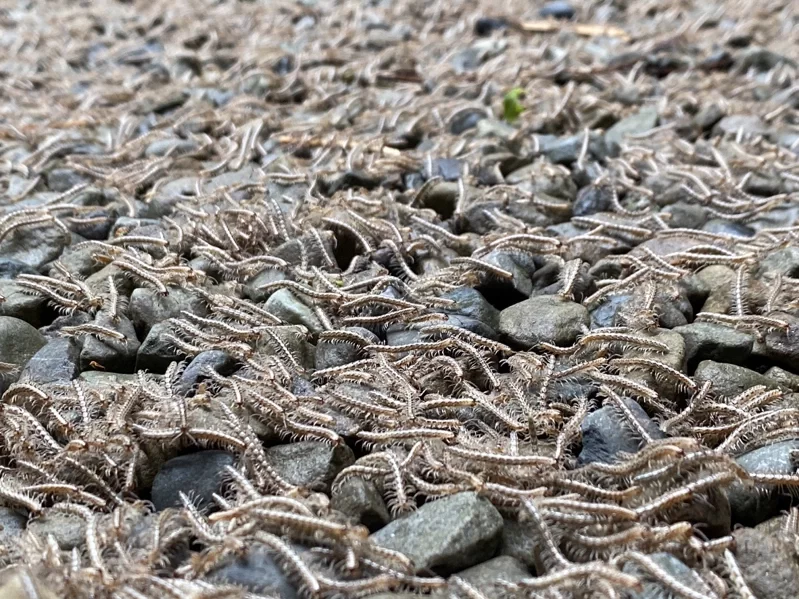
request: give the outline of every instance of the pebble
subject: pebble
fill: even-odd
[[[487,597],[502,596],[502,588],[496,583],[501,582],[514,583],[532,576],[523,563],[512,557],[504,555],[489,560],[461,571],[454,575],[463,580]],[[437,595],[435,592],[431,597],[448,596],[443,592]]]
[[[789,389],[795,392],[799,391],[799,375],[785,370],[777,366],[773,366],[766,371],[764,375],[770,378],[782,387]]]
[[[306,304],[301,301],[300,298],[289,289],[283,288],[274,292],[265,303],[265,309],[288,324],[301,325],[305,327],[313,333],[318,333],[324,330],[324,326],[312,309]]]
[[[339,472],[354,463],[355,457],[352,451],[348,446],[343,444],[333,445],[317,441],[302,441],[294,443],[271,447],[266,450],[268,458],[272,466],[285,480],[294,485],[306,489],[329,492],[331,484]]]
[[[23,370],[20,376],[20,381],[38,384],[70,382],[80,374],[80,351],[75,341],[69,338],[53,338],[33,355]]]
[[[170,507],[179,507],[183,505],[179,495],[180,491],[188,496],[198,508],[210,508],[216,505],[213,501],[212,495],[221,491],[223,482],[227,477],[224,467],[236,464],[236,457],[229,452],[214,450],[205,450],[173,458],[163,464],[156,475],[152,485],[151,500],[157,512]]]
[[[23,227],[14,229],[0,241],[0,254],[4,259],[16,261],[37,270],[60,256],[65,247],[69,244],[70,240],[61,229],[49,225],[38,227]]]
[[[375,531],[383,527],[391,521],[391,516],[380,492],[374,482],[358,477],[350,477],[344,482],[334,487],[331,493],[331,507],[349,517],[353,522],[363,524],[371,531]]]
[[[795,543],[776,534],[769,534],[753,529],[744,529],[735,530],[733,534],[735,540],[734,553],[745,582],[755,597],[766,599],[794,599],[799,585],[799,567],[795,555]]]
[[[572,4],[563,0],[554,0],[546,3],[539,11],[539,16],[543,18],[551,17],[560,20],[570,20],[574,18],[575,14],[575,10]]]
[[[590,185],[583,188],[578,192],[577,197],[572,206],[572,212],[574,216],[585,216],[610,210],[612,203],[612,190],[608,187]]]
[[[654,108],[644,108],[638,112],[621,120],[610,128],[605,135],[605,141],[611,154],[617,154],[626,135],[643,133],[648,131],[656,126],[658,121],[658,111]]]
[[[45,338],[38,330],[28,323],[20,319],[7,316],[0,316],[0,362],[12,364],[20,368],[24,367],[28,362],[47,342]],[[17,379],[18,375],[7,373],[2,378],[5,385]]]
[[[473,492],[462,492],[434,501],[426,503],[415,512],[392,522],[372,535],[370,539],[379,546],[405,554],[413,561],[417,572],[430,569],[443,574],[458,571],[489,559],[498,547],[503,526],[502,517],[491,503]]]
[[[6,316],[23,320],[35,327],[40,327],[47,316],[46,300],[43,296],[36,294],[25,293],[22,287],[11,281],[4,279],[0,279],[0,294],[4,299],[0,304],[0,316]]]
[[[685,343],[685,350],[686,358],[689,364],[689,371],[693,370],[691,364],[696,365],[699,361],[708,360],[743,365],[751,354],[755,338],[749,333],[719,324],[700,322],[695,322],[687,325],[672,329],[684,337]]]
[[[300,595],[284,573],[282,568],[273,556],[273,552],[264,545],[254,543],[244,549],[244,553],[230,559],[223,565],[213,569],[205,576],[209,581],[234,585],[260,595],[265,595],[279,599],[300,599]]]
[[[61,550],[70,551],[76,548],[81,548],[85,543],[85,538],[86,523],[84,519],[74,514],[59,512],[50,512],[37,517],[29,521],[27,527],[27,532],[36,536],[44,543],[49,535],[53,536]]]
[[[778,384],[770,378],[742,366],[709,360],[705,360],[698,363],[694,378],[700,386],[707,381],[712,382],[712,390],[716,395],[731,398],[756,385],[762,385],[769,389],[775,389],[779,388]]]
[[[739,483],[735,483],[727,490],[733,521],[749,526],[753,526],[776,515],[780,508],[780,496],[773,488],[764,490]],[[784,475],[795,474],[796,466],[790,455],[791,451],[799,450],[799,440],[788,440],[767,445],[747,452],[736,458],[737,463],[750,474],[773,474]]]
[[[485,111],[478,109],[470,109],[459,112],[449,123],[450,132],[454,135],[460,135],[469,130],[476,128],[479,122],[488,117]]]
[[[723,117],[713,128],[714,135],[725,135],[736,136],[740,130],[744,137],[764,136],[768,134],[770,130],[761,117],[754,115],[736,114]]]
[[[364,357],[363,352],[360,345],[333,339],[334,340],[320,340],[316,347],[315,356],[315,368],[319,370],[347,364]],[[345,327],[343,330],[357,334],[368,339],[374,344],[378,344],[380,341],[378,337],[369,330],[361,327]]]
[[[770,252],[759,262],[757,273],[759,278],[765,275],[776,275],[778,274],[794,278],[799,277],[799,248],[793,247],[789,247]]]
[[[699,595],[711,597],[716,595],[702,578],[678,558],[666,552],[649,553],[648,556],[656,565],[678,581]],[[658,599],[672,596],[669,588],[655,579],[646,571],[633,562],[626,562],[622,569],[623,572],[637,576],[643,580],[643,589],[639,591],[630,591],[625,595],[630,599]]]
[[[154,373],[163,374],[172,362],[180,360],[182,355],[176,349],[172,341],[166,335],[179,336],[170,321],[157,323],[152,327],[144,340],[139,347],[136,356],[136,370],[143,370]]]
[[[6,563],[9,558],[19,559],[19,555],[18,544],[26,528],[28,517],[24,512],[13,508],[5,507],[0,507],[0,544],[5,550],[1,560]]]
[[[128,316],[139,334],[145,339],[153,326],[168,319],[182,317],[181,312],[185,311],[201,317],[207,315],[208,311],[207,306],[200,295],[191,290],[178,287],[170,288],[168,295],[163,295],[152,289],[139,287],[131,293],[127,311]]]
[[[578,458],[578,464],[583,465],[597,462],[606,463],[613,463],[620,452],[635,453],[641,448],[641,441],[618,409],[609,404],[587,415],[581,424],[582,440],[582,448]],[[660,429],[656,423],[652,421],[638,403],[629,398],[622,399],[633,414],[653,439],[660,439],[666,436]]]
[[[474,30],[475,34],[482,37],[491,35],[493,32],[508,28],[508,24],[506,20],[502,18],[481,17],[475,21]]]
[[[109,316],[101,312],[95,317],[95,323],[120,332],[125,335],[125,340],[117,340],[105,336],[101,338],[91,335],[84,336],[80,357],[80,370],[86,370],[94,367],[92,363],[98,364],[108,372],[131,373],[135,370],[136,358],[140,345],[136,332],[130,320],[124,316],[119,316],[118,322],[114,322]]]
[[[440,298],[455,301],[455,305],[443,309],[442,311],[449,314],[464,316],[482,323],[491,329],[496,330],[499,328],[500,312],[486,300],[484,296],[477,290],[469,287],[461,287],[442,294]]]
[[[212,370],[222,376],[228,376],[234,373],[237,369],[238,365],[238,361],[227,353],[220,350],[209,350],[198,354],[191,361],[182,372],[179,382],[176,386],[176,390],[179,395],[184,396],[191,394],[200,382],[209,377],[206,373],[207,369]]]
[[[527,348],[542,342],[563,346],[571,345],[584,328],[588,327],[590,320],[588,311],[583,305],[553,296],[542,295],[520,302],[501,311],[499,330],[510,343]]]

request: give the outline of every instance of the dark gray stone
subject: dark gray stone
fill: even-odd
[[[488,117],[485,111],[480,109],[469,109],[461,112],[454,117],[452,119],[449,124],[450,132],[454,135],[459,135],[468,130],[475,128],[478,122]]]
[[[702,322],[696,322],[672,329],[684,337],[685,343],[685,349],[686,359],[689,364],[704,360],[738,364],[744,364],[751,354],[754,342],[754,338],[751,334],[722,325]]]
[[[734,237],[747,238],[754,236],[755,230],[748,226],[741,223],[719,219],[711,219],[702,226],[702,230],[707,232],[734,236]]]
[[[657,125],[658,117],[658,113],[656,109],[652,107],[648,107],[619,121],[608,130],[605,135],[605,141],[610,151],[617,154],[626,135],[643,133],[653,128]]]
[[[28,362],[46,343],[46,339],[38,330],[28,323],[16,318],[5,316],[0,316],[0,362],[12,364],[20,368],[24,367]],[[5,382],[17,379],[18,374],[5,374],[3,378]]]
[[[5,564],[9,558],[13,559],[19,557],[18,550],[18,544],[21,540],[28,521],[27,515],[22,511],[7,507],[0,507],[0,544],[4,549],[4,553],[0,558],[0,563]]]
[[[363,353],[360,345],[346,342],[339,340],[320,340],[316,347],[315,358],[315,366],[317,370],[344,365],[365,357]],[[380,341],[376,335],[367,329],[360,327],[345,327],[344,330],[350,332],[355,333],[370,340],[374,344],[378,344]]]
[[[33,269],[39,269],[44,265],[58,258],[64,249],[70,242],[70,238],[62,230],[51,225],[47,225],[39,227],[20,227],[15,229],[0,242],[0,255],[5,259],[22,263]]]
[[[209,581],[239,586],[253,593],[264,594],[281,599],[299,599],[300,595],[284,573],[282,568],[273,557],[274,553],[266,546],[256,543],[246,549],[244,555],[236,557],[219,567],[212,569],[206,577]]]
[[[503,310],[500,314],[500,331],[511,343],[528,348],[542,342],[565,346],[572,344],[583,329],[588,327],[590,320],[588,310],[582,305],[554,296],[541,295],[518,303]]]
[[[734,483],[727,491],[733,522],[740,523],[749,526],[753,526],[770,518],[777,515],[780,506],[779,495],[774,488],[762,489],[740,483]],[[768,474],[791,475],[796,473],[796,463],[790,458],[791,451],[799,450],[799,440],[787,440],[762,447],[746,452],[735,459],[749,474]]]
[[[759,263],[758,270],[758,275],[774,275],[779,274],[790,277],[799,277],[799,247],[789,247],[767,253]]]
[[[206,450],[173,458],[164,463],[156,475],[152,485],[151,500],[156,510],[161,511],[170,507],[179,507],[183,505],[179,493],[183,491],[199,508],[214,507],[212,495],[220,492],[223,483],[226,478],[225,467],[234,465],[236,461],[235,456],[227,452],[215,450]]]
[[[532,576],[522,562],[512,557],[504,555],[492,559],[457,573],[457,577],[465,581],[487,597],[494,597],[503,595],[502,589],[498,584],[499,581],[510,583],[514,583]],[[440,596],[447,596],[444,592]]]
[[[466,316],[481,322],[494,330],[499,329],[499,320],[500,312],[486,300],[484,296],[478,291],[472,288],[466,287],[462,287],[442,294],[442,299],[447,299],[455,302],[454,306],[443,308],[442,311],[446,313]]]
[[[609,187],[590,185],[583,188],[578,192],[577,197],[572,207],[573,216],[584,216],[596,213],[610,210],[612,201],[612,191]]]
[[[744,528],[734,532],[734,553],[744,579],[754,596],[760,599],[794,599],[799,585],[799,565],[796,560],[794,542],[790,537],[773,534],[768,534],[758,530]]]
[[[177,385],[176,390],[179,395],[186,395],[191,393],[201,381],[208,378],[207,369],[210,369],[223,376],[228,376],[234,373],[238,366],[237,360],[224,351],[216,350],[210,350],[198,354],[185,368]]]
[[[375,484],[371,481],[356,477],[351,477],[344,482],[335,486],[331,492],[331,507],[373,531],[377,530],[384,526],[391,521],[391,516],[381,494]]]
[[[288,324],[300,325],[305,326],[311,333],[318,333],[324,330],[322,323],[312,309],[290,290],[285,287],[274,292],[265,303],[265,309]]]
[[[578,457],[578,463],[582,465],[596,462],[611,463],[616,460],[620,452],[635,453],[640,449],[641,441],[623,415],[614,407],[609,404],[587,415],[581,424],[582,440],[582,449]],[[660,429],[656,423],[652,421],[638,403],[631,399],[624,398],[625,403],[652,438],[660,439],[666,436]]]
[[[244,285],[243,292],[245,297],[257,303],[267,300],[272,292],[260,289],[261,286],[285,280],[289,278],[284,270],[273,268],[266,268],[255,275]]]
[[[657,565],[682,584],[700,594],[710,597],[716,595],[704,580],[693,570],[680,560],[669,553],[660,552],[647,555]],[[672,596],[670,590],[655,579],[634,562],[628,560],[622,568],[623,572],[637,576],[642,580],[643,589],[639,591],[629,591],[626,596],[630,599],[664,599]]]
[[[491,503],[473,492],[463,492],[425,504],[415,512],[392,522],[369,537],[378,545],[405,554],[413,561],[417,571],[430,569],[443,574],[458,571],[486,560],[493,555],[498,546],[503,526],[502,517]]]
[[[695,381],[700,385],[707,381],[712,382],[712,390],[716,395],[731,398],[754,386],[762,385],[769,389],[776,389],[780,386],[768,377],[741,366],[709,360],[704,360],[698,364],[694,377]]]
[[[21,382],[30,382],[36,384],[44,384],[58,382],[69,382],[80,374],[79,362],[80,358],[80,352],[74,340],[67,338],[56,338],[48,340],[47,344],[34,354],[20,375]]]
[[[177,336],[171,321],[155,323],[138,349],[136,360],[136,369],[160,374],[165,372],[172,362],[180,360],[182,355],[176,351],[174,345],[166,336],[167,334]]]
[[[70,168],[57,168],[47,173],[47,186],[52,191],[62,193],[76,186],[91,181],[82,174]]]
[[[329,492],[331,483],[339,472],[354,463],[355,459],[353,452],[349,447],[343,444],[332,446],[328,444],[316,441],[302,441],[294,443],[267,448],[267,455],[274,469],[288,482],[299,487],[320,491]]]
[[[7,316],[23,320],[36,328],[42,325],[43,312],[45,308],[46,300],[44,296],[34,293],[25,293],[24,288],[18,285],[13,281],[0,279],[0,294],[4,299],[0,304],[0,316]]]
[[[539,11],[539,16],[545,18],[550,17],[561,20],[571,20],[575,15],[575,10],[572,4],[564,0],[553,0],[546,3]]]
[[[208,312],[207,306],[200,295],[191,290],[178,287],[170,288],[169,294],[165,296],[152,289],[140,287],[132,291],[129,303],[127,313],[134,326],[141,336],[145,338],[155,324],[163,322],[171,318],[181,317],[181,312],[186,311],[199,316],[205,316]]]
[[[92,363],[98,364],[108,372],[131,373],[135,370],[136,358],[140,345],[133,324],[125,317],[121,315],[116,323],[102,311],[95,317],[95,323],[120,332],[125,336],[125,340],[117,340],[106,336],[100,337],[89,335],[83,337],[83,345],[80,356],[80,370],[85,370],[93,368]]]

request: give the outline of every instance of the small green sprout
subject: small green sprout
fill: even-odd
[[[519,116],[525,109],[520,100],[525,99],[525,91],[517,86],[506,93],[503,100],[503,117],[507,122],[511,123],[517,120]]]

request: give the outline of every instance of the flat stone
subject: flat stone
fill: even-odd
[[[486,560],[493,555],[499,543],[503,524],[502,516],[489,501],[472,492],[463,492],[434,501],[425,504],[415,512],[392,522],[369,537],[378,545],[402,553],[410,558],[418,571],[430,569],[443,574],[458,571]]]
[[[617,459],[619,452],[630,453],[636,453],[641,447],[641,440],[619,410],[611,405],[607,405],[587,415],[581,424],[582,442],[582,448],[577,462],[581,465],[597,462],[606,463],[613,463]],[[661,439],[666,437],[656,423],[652,421],[640,405],[630,398],[622,398],[631,412],[653,439]]]
[[[127,313],[138,333],[145,338],[155,324],[160,323],[168,319],[181,317],[181,312],[186,311],[201,317],[207,315],[208,311],[207,306],[200,295],[191,290],[178,287],[170,288],[168,295],[163,295],[152,289],[141,287],[133,290],[130,297]]]
[[[657,126],[658,114],[656,108],[648,107],[619,121],[608,130],[605,135],[605,141],[609,149],[613,152],[617,154],[626,135],[643,133]]]
[[[300,300],[300,298],[288,289],[284,288],[278,290],[272,294],[266,302],[265,309],[286,323],[304,326],[313,333],[318,333],[325,329],[320,320],[311,308]]]
[[[333,446],[317,441],[302,441],[294,443],[267,448],[267,455],[273,468],[287,481],[296,486],[317,491],[324,491],[329,492],[331,484],[339,472],[354,463],[355,459],[353,452],[348,446],[341,444]]]
[[[744,364],[751,354],[754,342],[754,338],[751,334],[722,325],[703,322],[695,322],[687,325],[676,327],[673,331],[682,335],[685,341],[685,352],[688,363],[709,360],[720,362],[739,364]]]
[[[591,320],[588,311],[583,305],[553,296],[541,295],[518,303],[503,310],[500,314],[500,331],[511,343],[528,348],[541,342],[545,342],[561,346],[567,346],[573,343],[584,327],[587,328]]]
[[[380,529],[391,521],[391,516],[381,494],[375,484],[371,481],[356,477],[351,477],[344,482],[335,486],[331,492],[331,507],[373,531]]]
[[[80,374],[79,362],[80,358],[80,351],[75,341],[69,338],[53,338],[33,355],[20,375],[20,381],[41,384],[71,381]]]
[[[734,553],[744,579],[755,597],[766,599],[792,599],[796,597],[796,590],[799,586],[799,565],[796,561],[794,543],[778,535],[764,533],[754,529],[743,528],[734,532],[735,544]]]
[[[701,386],[706,381],[712,382],[712,390],[716,395],[731,398],[754,386],[762,385],[769,389],[776,389],[780,386],[773,380],[752,370],[737,365],[718,362],[710,360],[704,360],[698,364],[694,377],[695,381]]]
[[[280,599],[299,599],[301,595],[297,591],[295,587],[286,576],[283,569],[275,559],[271,550],[262,544],[255,543],[244,549],[244,554],[230,559],[224,564],[211,570],[206,577],[209,581],[239,586],[253,593],[263,594]]]
[[[213,450],[205,450],[173,458],[162,465],[155,477],[152,485],[151,500],[157,512],[170,507],[179,507],[183,505],[179,495],[180,491],[188,496],[198,508],[214,507],[212,494],[220,492],[223,482],[226,478],[225,467],[235,465],[236,457],[228,452]]]
[[[780,507],[780,496],[774,488],[762,489],[734,482],[727,491],[733,521],[749,526],[753,526],[778,514]],[[789,440],[774,443],[746,452],[735,459],[749,474],[773,474],[784,475],[795,474],[796,466],[790,455],[791,451],[799,449],[799,440]]]

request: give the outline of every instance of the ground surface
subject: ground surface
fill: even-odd
[[[4,393],[0,419],[1,598],[415,597],[794,597],[799,584],[799,512],[791,508],[799,451],[799,117],[797,16],[790,1],[542,3],[532,1],[102,2],[5,2],[0,17],[0,359]]]

